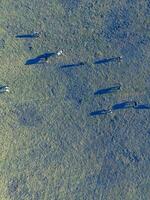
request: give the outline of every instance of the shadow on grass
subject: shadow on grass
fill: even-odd
[[[106,58],[95,61],[94,64],[103,64],[111,62],[115,62],[119,61],[119,63],[122,59],[121,55],[120,57],[118,57]]]
[[[103,109],[101,110],[94,111],[90,113],[90,116],[96,116],[99,115],[97,116],[101,115],[105,115],[113,112],[110,110]]]
[[[132,108],[136,108],[134,107],[138,104],[134,101],[126,101],[124,102],[118,103],[112,106],[112,110],[125,109]]]
[[[40,37],[40,33],[38,32],[34,32],[30,34],[20,34],[15,36],[16,38],[25,39],[29,39],[36,38]]]
[[[52,52],[50,53],[45,53],[36,57],[37,58],[30,59],[26,61],[25,65],[29,65],[38,64],[45,63],[49,57],[55,56],[57,53]]]
[[[120,84],[115,84],[117,85],[107,88],[98,90],[93,94],[96,95],[109,94],[109,93],[118,92],[116,91],[120,90],[121,86]]]
[[[84,62],[81,62],[73,64],[61,65],[60,68],[68,68],[79,67],[85,65],[85,63]]]
[[[146,109],[150,109],[150,104],[140,104],[136,106],[133,108],[139,110]]]

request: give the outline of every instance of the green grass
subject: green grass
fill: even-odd
[[[22,199],[26,200],[30,199],[34,199],[37,191],[40,192],[42,200],[54,200],[52,199],[65,200],[86,199],[92,200],[94,191],[95,191],[95,198],[99,199],[103,195],[103,199],[112,199],[116,200],[125,199],[142,199],[147,200],[148,191],[145,189],[144,197],[140,189],[149,184],[149,180],[143,179],[139,187],[135,187],[135,182],[128,179],[127,175],[133,172],[138,176],[142,171],[136,171],[136,166],[127,170],[122,181],[112,184],[106,190],[96,185],[96,177],[87,183],[88,178],[98,176],[103,166],[103,161],[110,149],[111,144],[97,145],[97,149],[101,148],[100,155],[93,151],[97,139],[108,140],[113,135],[124,140],[122,132],[125,126],[132,134],[127,136],[131,139],[130,148],[140,154],[140,134],[136,138],[139,148],[135,145],[132,130],[135,133],[137,128],[143,133],[148,129],[149,124],[148,111],[138,117],[133,111],[129,111],[114,113],[110,116],[104,116],[95,119],[88,116],[89,112],[101,108],[107,108],[113,104],[123,100],[140,98],[150,100],[146,92],[150,90],[148,86],[149,74],[148,62],[149,56],[149,48],[147,44],[138,44],[138,37],[136,38],[136,33],[149,39],[147,27],[148,20],[143,13],[146,9],[146,1],[139,3],[133,8],[129,6],[123,1],[115,1],[115,4],[111,1],[81,1],[80,6],[70,13],[59,1],[51,1],[47,0],[41,1],[35,0],[27,2],[23,0],[16,1],[6,0],[1,0],[0,11],[0,39],[5,39],[5,48],[0,49],[0,84],[8,85],[11,92],[0,95],[0,200]],[[133,20],[132,24],[127,31],[135,34],[120,41],[114,38],[112,42],[108,42],[104,33],[108,31],[106,19],[108,14],[112,10],[118,11],[120,7],[127,7],[133,16]],[[37,113],[42,116],[42,123],[31,126],[27,126],[20,123],[20,119],[16,113],[19,112],[18,107],[25,104],[36,105]],[[123,55],[123,62],[97,66],[91,63],[97,58],[120,56],[123,47],[127,48],[130,46],[130,42],[140,49],[137,55],[129,58]],[[65,99],[69,85],[74,85],[75,81],[80,84],[85,84],[87,93],[83,98],[83,104],[77,108],[72,97],[66,101]],[[50,59],[48,64],[42,65],[28,66],[24,65],[27,59],[35,57],[45,52],[50,51],[54,52],[62,49],[65,53],[59,57]],[[94,99],[93,94],[97,88],[104,88],[118,82],[122,83],[122,88],[121,92],[103,99],[99,97]],[[79,61],[85,61],[89,64],[78,69],[72,69],[72,72],[63,71],[59,68],[60,64],[75,63]],[[37,31],[41,32],[41,37],[33,40],[28,40],[16,39],[14,35],[28,33],[33,31]],[[10,182],[15,176],[19,181],[19,185],[16,192],[8,192]],[[43,153],[47,147],[42,151],[41,142],[47,142],[51,147],[49,152]],[[84,150],[89,144],[93,138],[93,145],[88,153]],[[27,43],[31,43],[32,51],[27,50]],[[142,129],[140,120],[145,122],[144,126],[145,130]],[[134,165],[127,162],[120,156],[124,162],[125,168],[127,164]],[[24,191],[25,196],[21,198],[19,192]],[[50,160],[47,165],[43,162],[49,157]],[[131,120],[128,127],[124,122]],[[32,150],[35,150],[35,155],[31,157]],[[118,155],[117,151],[114,146],[114,154]],[[115,130],[111,124],[114,119]],[[126,144],[130,144],[128,140]],[[143,55],[141,59],[138,58]],[[126,135],[127,131],[123,134]]]

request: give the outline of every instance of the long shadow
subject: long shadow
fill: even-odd
[[[14,36],[17,38],[24,39],[30,38],[28,39],[32,38],[30,39],[35,38],[36,38],[40,37],[40,33],[38,32],[34,32],[30,34],[22,34]]]
[[[48,58],[56,55],[57,53],[52,52],[50,53],[45,53],[36,57],[37,58],[33,58],[26,61],[25,65],[39,64],[44,63],[46,62]]]
[[[127,102],[118,103],[112,106],[112,110],[125,109],[132,108],[136,108],[134,107],[138,104],[134,101],[125,101]]]
[[[90,115],[91,116],[103,115],[113,112],[111,110],[101,109],[103,110],[99,110],[91,112]]]
[[[121,85],[119,84],[116,85],[108,88],[97,90],[94,94],[94,95],[98,95],[107,94],[111,93],[116,92],[121,89]]]
[[[150,104],[140,104],[138,105],[137,105],[133,108],[136,109],[150,109]]]
[[[106,58],[95,61],[94,64],[104,64],[110,62],[114,62],[123,60],[122,59],[122,57],[120,56],[118,57]]]
[[[70,64],[60,66],[60,68],[66,68],[79,67],[85,65],[85,63],[83,62],[78,62],[80,63]]]

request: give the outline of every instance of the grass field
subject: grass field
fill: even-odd
[[[150,58],[150,32],[149,28],[150,20],[150,4],[148,0],[139,1],[133,0],[52,0],[16,0],[0,0],[0,85],[9,85],[10,92],[0,93],[0,200],[148,200],[150,196],[150,115],[150,109],[121,109],[107,115],[92,117],[89,112],[104,109],[109,109],[113,105],[120,102],[133,100],[140,104],[150,104],[150,70],[149,66]],[[48,52],[56,52],[63,49],[63,55],[48,58],[48,63],[31,65],[25,65],[27,60]],[[115,93],[98,96],[93,95],[97,89],[109,87],[117,83],[121,84],[121,90]],[[94,61],[98,59],[117,57],[122,56],[122,62],[112,62],[94,65]],[[35,31],[40,32],[40,38],[24,39],[15,38],[19,34],[29,34]],[[86,62],[84,66],[68,68],[61,68],[62,65],[75,63]]]

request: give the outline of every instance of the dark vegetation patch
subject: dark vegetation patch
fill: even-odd
[[[150,39],[145,33],[145,31],[144,30],[142,34],[136,31],[136,28],[135,23],[136,23],[142,28],[143,26],[143,30],[146,29],[146,25],[143,24],[145,23],[139,24],[142,22],[139,18],[138,13],[135,6],[136,2],[134,6],[129,6],[128,4],[121,6],[116,7],[112,7],[105,16],[103,29],[102,34],[106,41],[110,42],[121,52],[124,57],[132,59],[136,57],[137,57],[140,62],[140,60],[141,59],[142,62],[144,56],[143,56],[141,52],[141,48],[148,48],[146,47],[148,43]],[[141,8],[140,12],[142,12],[143,7],[141,4]]]
[[[17,200],[21,200],[28,199],[30,197],[30,193],[28,188],[27,185],[27,181],[25,176],[23,175],[22,174],[19,178],[17,177],[13,177],[9,180],[8,185],[8,193],[10,197],[11,198]]]
[[[8,191],[9,195],[12,195],[16,193],[17,191],[19,182],[17,178],[15,177],[14,177],[9,181],[8,186]]]
[[[86,97],[87,99],[90,93],[91,93],[90,86],[88,83],[88,79],[85,77],[82,78],[82,79],[79,77],[75,77],[75,76],[71,78],[70,78],[67,85],[66,94],[65,98],[66,100],[70,100],[75,106],[80,106],[86,99]]]
[[[1,38],[0,39],[0,49],[6,48],[5,47],[5,40]]]
[[[117,184],[122,181],[122,180],[125,176],[125,167],[123,163],[119,160],[116,157],[113,152],[108,152],[103,162],[102,168],[99,174],[97,179],[97,183],[99,186],[100,187],[106,188],[108,186],[112,186],[116,184]]]
[[[81,0],[59,0],[62,5],[65,9],[67,11],[71,11],[78,8],[79,4],[80,4]]]
[[[115,39],[122,39],[122,40],[127,38],[128,37],[128,33],[127,31],[133,22],[130,14],[128,8],[123,8],[124,7],[120,8],[114,8],[107,13],[106,18],[106,23],[104,27],[104,37],[109,41],[111,41]]]
[[[34,198],[33,200],[42,200],[42,195],[40,191],[37,191],[36,193],[35,191]]]
[[[25,104],[17,105],[16,108],[16,112],[18,119],[20,123],[20,124],[25,126],[32,127],[38,125],[42,122],[42,117],[38,111],[35,105],[36,104],[27,103],[23,103]]]

